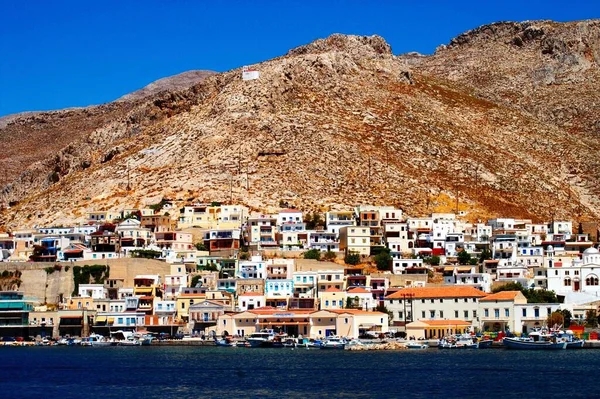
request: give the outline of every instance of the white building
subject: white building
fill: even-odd
[[[252,256],[250,261],[239,261],[239,277],[246,279],[255,278],[262,279],[266,279],[267,275],[266,266],[267,268],[267,262],[262,260],[262,258],[259,254],[258,256]]]
[[[594,248],[589,248],[583,252],[582,260],[574,260],[572,264],[566,265],[555,261],[547,270],[547,280],[548,290],[554,291],[557,295],[566,296],[565,303],[570,303],[570,297],[576,298],[572,295],[577,293],[581,297],[587,293],[591,302],[595,297],[600,296],[600,252]]]
[[[106,290],[102,284],[80,284],[78,288],[78,296],[83,297],[90,297],[96,299],[103,299],[107,297],[107,293]]]
[[[398,259],[393,259],[392,264],[392,270],[393,274],[404,274],[407,269],[418,267],[423,267],[423,259],[417,258],[400,258]]]
[[[294,283],[292,279],[267,279],[265,283],[265,296],[268,298],[288,298],[293,296],[294,292]]]

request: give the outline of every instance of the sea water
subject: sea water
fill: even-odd
[[[283,348],[279,349],[204,347],[151,347],[0,347],[0,397],[7,398],[316,398],[397,398],[406,397],[429,398],[507,398],[550,397],[587,398],[598,397],[596,390],[600,367],[600,351],[593,350],[553,351],[515,351],[499,349],[479,350],[371,351],[332,351]]]

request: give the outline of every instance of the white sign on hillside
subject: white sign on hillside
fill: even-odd
[[[259,79],[260,75],[260,72],[249,68],[248,66],[244,66],[242,72],[242,78],[244,81],[248,80],[252,80]]]

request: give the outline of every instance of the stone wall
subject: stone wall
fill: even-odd
[[[0,263],[0,273],[5,270],[12,271],[21,271],[21,278],[22,282],[19,290],[24,292],[25,296],[36,298],[42,303],[57,304],[61,297],[69,297],[72,293],[74,288],[73,273],[73,266],[80,266],[102,264],[110,267],[110,278],[123,278],[125,287],[132,287],[134,276],[142,274],[158,274],[164,282],[165,275],[170,273],[170,264],[156,260],[127,258],[123,259],[62,263],[36,263],[32,262],[22,263]],[[44,270],[55,265],[60,265],[62,270],[55,270],[49,274]]]

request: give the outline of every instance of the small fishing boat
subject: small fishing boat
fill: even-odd
[[[321,349],[344,349],[348,342],[345,338],[334,336],[328,336],[321,344]]]
[[[410,341],[405,344],[405,345],[407,349],[415,350],[419,350],[426,349],[429,347],[427,344],[418,342],[416,341]]]
[[[476,338],[468,334],[462,334],[458,335],[454,335],[445,337],[441,339],[438,344],[438,348],[443,349],[475,349],[479,348],[479,343]]]
[[[229,347],[235,346],[234,345],[234,344],[230,339],[226,338],[215,338],[215,340],[214,341],[216,346]]]
[[[503,344],[506,348],[510,349],[533,350],[555,350],[566,349],[568,342],[559,340],[556,335],[540,330],[531,332],[528,337],[507,337],[503,338]]]

